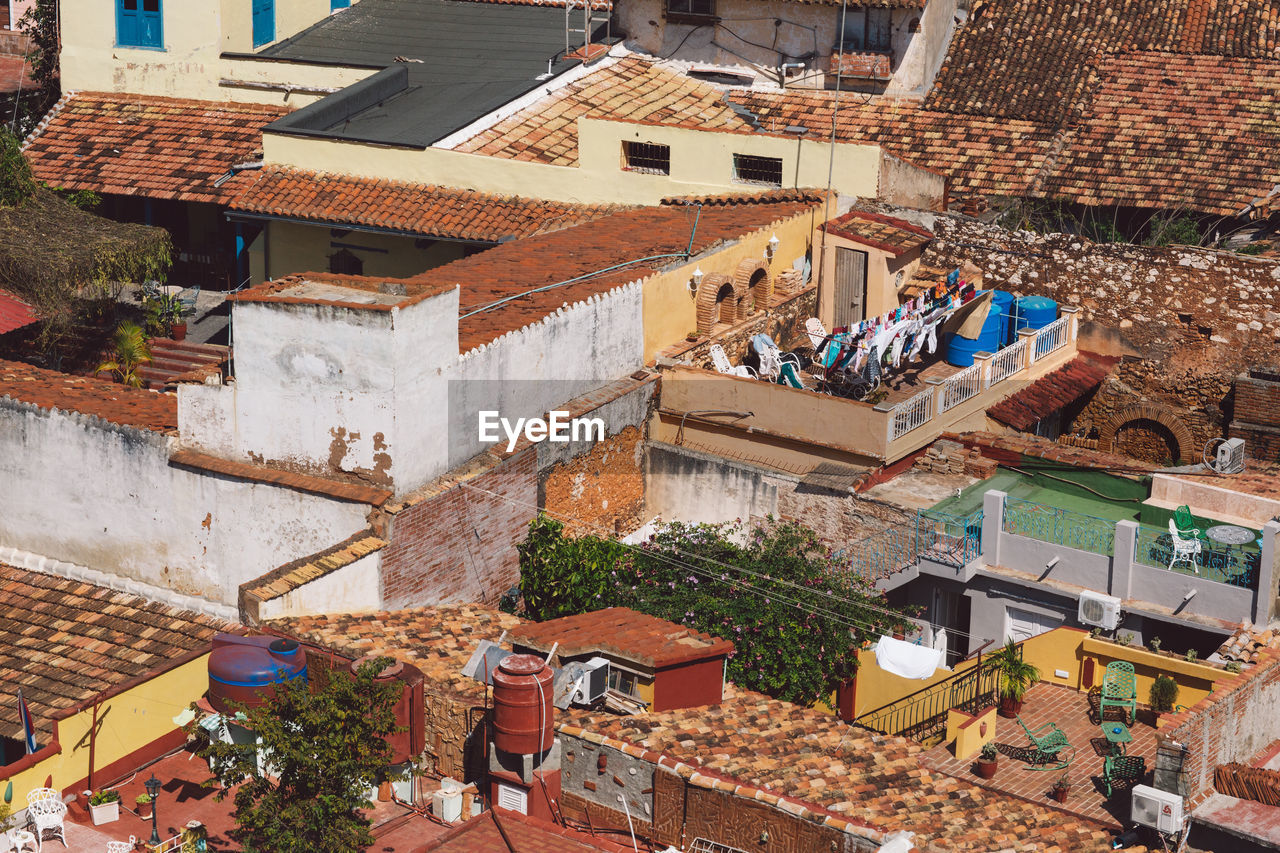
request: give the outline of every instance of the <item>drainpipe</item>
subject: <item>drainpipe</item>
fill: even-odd
[[[95,752],[99,703],[95,700],[92,710],[92,718],[90,731],[87,782],[86,788],[91,791],[94,789],[93,780],[95,765]]]

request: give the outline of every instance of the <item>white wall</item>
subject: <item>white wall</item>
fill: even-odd
[[[175,439],[154,432],[118,426],[87,415],[48,410],[0,397],[0,545],[117,574],[184,594],[198,596],[235,606],[239,585],[287,562],[314,553],[367,527],[365,505],[330,500],[280,487],[246,482],[169,465],[168,458]]]
[[[380,552],[373,552],[339,569],[300,586],[282,596],[260,603],[258,611],[259,622],[286,617],[314,614],[367,612],[379,609],[382,605],[380,578]]]

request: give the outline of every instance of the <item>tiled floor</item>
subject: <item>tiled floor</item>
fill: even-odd
[[[1099,725],[1090,720],[1086,694],[1055,685],[1040,683],[1031,688],[1022,709],[1021,718],[1032,730],[1047,722],[1056,722],[1076,751],[1067,772],[1072,786],[1066,804],[1059,805],[1048,796],[1049,790],[1064,770],[1030,770],[1026,764],[1007,754],[1001,754],[998,772],[992,780],[983,780],[973,771],[973,760],[956,760],[949,746],[940,746],[927,753],[929,763],[941,772],[1043,804],[1063,808],[1078,816],[1097,820],[1116,827],[1129,818],[1129,795],[1127,790],[1117,790],[1108,801],[1102,784],[1103,752],[1107,745]],[[1140,718],[1130,729],[1134,740],[1127,746],[1127,754],[1145,757],[1147,772],[1143,782],[1149,785],[1155,758],[1155,730]],[[1017,748],[1028,746],[1029,741],[1016,720],[997,718],[996,743]]]
[[[963,369],[948,364],[940,354],[923,356],[921,361],[911,365],[904,364],[901,369],[890,369],[883,385],[889,390],[885,403],[895,404],[913,396],[926,388],[926,379],[946,379]]]

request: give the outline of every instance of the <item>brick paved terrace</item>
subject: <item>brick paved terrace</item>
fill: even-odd
[[[974,759],[959,760],[954,757],[951,745],[938,746],[926,753],[926,763],[941,772],[1040,804],[1062,808],[1079,817],[1095,820],[1117,828],[1129,818],[1129,789],[1118,788],[1108,800],[1102,780],[1104,757],[1108,745],[1099,724],[1091,718],[1087,694],[1061,686],[1039,683],[1029,689],[1020,717],[1031,730],[1052,721],[1064,732],[1076,752],[1068,770],[1033,770],[1015,755],[1030,742],[1016,721],[997,717],[996,743],[1001,752],[997,774],[990,780],[982,780],[973,769]],[[1150,784],[1156,753],[1155,730],[1140,709],[1137,721],[1130,728],[1133,740],[1127,747],[1127,754],[1143,756],[1147,764],[1143,784]],[[1049,791],[1063,772],[1067,772],[1072,786],[1065,804],[1059,805],[1049,797]]]

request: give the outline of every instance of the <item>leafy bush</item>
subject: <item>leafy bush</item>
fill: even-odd
[[[856,673],[857,653],[867,639],[908,627],[906,614],[886,609],[883,595],[832,558],[811,530],[791,522],[748,530],[739,525],[666,524],[645,545],[634,549],[593,537],[565,538],[560,524],[541,518],[532,523],[529,538],[521,547],[522,587],[529,613],[543,618],[620,605],[735,642],[736,652],[728,663],[728,676],[736,685],[800,704],[812,704]]]
[[[981,760],[985,762],[992,762],[997,760],[998,756],[998,752],[994,743],[987,742],[981,749],[980,755]]]
[[[1179,688],[1175,680],[1165,675],[1158,675],[1149,689],[1149,703],[1152,709],[1159,713],[1166,713],[1173,710],[1178,698]]]
[[[137,373],[138,367],[152,360],[145,334],[140,326],[130,321],[122,321],[117,326],[112,336],[113,357],[96,368],[97,372],[111,372],[117,375],[122,384],[131,387],[141,387],[142,379]]]
[[[11,133],[6,130],[0,130],[0,206],[12,208],[22,204],[36,194],[37,186],[29,165],[20,149],[20,141]]]

